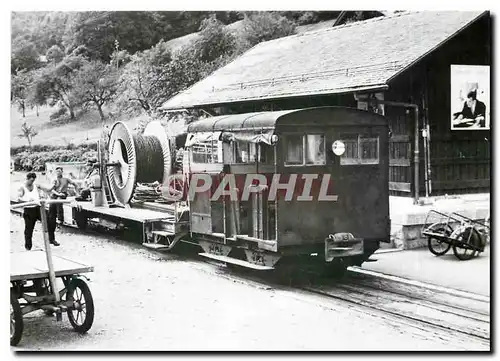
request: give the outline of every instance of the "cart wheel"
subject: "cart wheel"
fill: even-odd
[[[16,296],[11,292],[10,299],[10,346],[16,346],[20,341],[22,336],[23,330],[23,318],[22,313],[19,302]]]
[[[455,238],[463,243],[471,245],[477,247],[481,247],[481,236],[477,230],[473,227],[469,226],[464,228],[458,229],[454,234]],[[473,258],[478,252],[476,250],[463,247],[459,244],[453,244],[453,251],[456,257],[460,260],[469,260]]]
[[[441,256],[447,253],[451,247],[451,243],[447,243],[439,240],[431,236],[428,239],[428,248],[431,253],[437,256]],[[449,225],[445,226],[441,226],[432,230],[437,233],[441,233],[445,236],[450,236],[453,230]]]
[[[68,286],[66,300],[73,300],[74,306],[67,311],[69,320],[76,332],[83,333],[87,332],[92,326],[94,318],[94,305],[92,296],[88,286],[82,279],[73,279]]]

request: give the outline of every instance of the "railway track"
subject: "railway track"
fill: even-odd
[[[407,332],[412,332],[420,336],[440,338],[450,344],[455,344],[464,349],[490,349],[490,301],[488,297],[442,287],[365,270],[359,267],[350,267],[344,278],[335,280],[322,278],[312,272],[298,281],[288,283],[282,279],[277,279],[266,274],[241,268],[229,269],[216,261],[204,260],[192,266],[200,269],[237,282],[251,283],[255,286],[267,289],[271,288],[293,290],[316,295],[324,299],[342,303],[363,313],[386,320]],[[209,270],[201,264],[208,264],[222,268]],[[155,251],[147,251],[161,254]]]
[[[478,344],[489,347],[490,343],[490,298],[425,284],[416,285],[402,280],[397,281],[373,272],[368,274],[358,267],[352,267],[346,278],[333,283],[320,283],[298,287],[304,290],[327,297],[344,301],[368,310],[384,313],[413,326],[427,331],[431,330],[444,339],[460,341],[464,343]]]
[[[233,281],[248,283],[252,286],[267,289],[285,290],[318,296],[322,304],[327,306],[330,301],[333,305],[341,304],[371,317],[382,319],[402,332],[414,334],[416,338],[438,338],[454,349],[490,351],[490,301],[488,297],[392,276],[365,270],[359,267],[349,267],[345,278],[335,280],[322,278],[313,273],[290,282],[281,278],[269,277],[264,273],[243,269],[234,268],[228,269],[220,263],[211,261],[207,262],[222,268],[215,274]]]

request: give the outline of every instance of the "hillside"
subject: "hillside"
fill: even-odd
[[[182,48],[194,42],[201,37],[200,32],[195,32],[176,38],[170,40],[166,42],[168,48],[172,51],[178,51]],[[300,25],[296,27],[296,32],[300,34],[305,32],[318,30],[330,27],[335,23],[336,19],[329,19],[331,20],[322,21],[315,23],[304,25]],[[244,31],[244,23],[242,19],[233,23],[226,25],[225,28],[227,30],[237,38],[241,37],[241,36]]]
[[[113,125],[111,120],[102,123],[98,120],[99,116],[96,111],[91,111],[80,118],[78,121],[65,124],[57,125],[50,121],[49,116],[55,109],[48,107],[40,108],[38,118],[35,110],[28,110],[24,119],[22,115],[15,107],[11,107],[11,120],[10,124],[11,140],[11,147],[28,146],[27,139],[18,137],[21,132],[21,127],[24,121],[25,121],[39,132],[33,139],[33,145],[37,144],[44,145],[57,145],[64,146],[71,143],[77,145],[83,143],[97,141],[101,135],[103,125]],[[132,129],[137,126],[139,122],[145,116],[141,116],[128,119],[120,119]]]
[[[27,139],[16,136],[21,133],[21,127],[24,121],[37,129],[38,135],[34,137],[33,144],[62,145],[66,145],[69,143],[78,144],[86,142],[96,141],[100,137],[103,124],[111,125],[114,120],[108,119],[104,122],[99,121],[99,116],[97,111],[90,111],[77,121],[59,125],[55,124],[49,118],[50,114],[56,109],[48,106],[40,108],[38,118],[35,110],[26,110],[26,116],[24,119],[21,113],[13,106],[11,109],[11,147],[27,145]],[[171,40],[166,43],[170,50],[176,51],[190,44],[200,37],[200,32],[195,32]],[[332,26],[336,19],[311,24],[298,26],[295,32],[300,33],[308,31],[312,31]],[[237,36],[243,31],[243,22],[241,20],[225,26],[230,32]],[[142,119],[148,117],[144,115],[130,118],[125,117],[117,120],[123,121],[132,128],[136,127]]]
[[[18,137],[24,121],[38,132],[31,144],[65,145],[94,141],[100,138],[102,126],[120,120],[134,128],[145,120],[165,116],[157,110],[168,99],[191,86],[259,43],[299,33],[314,31],[333,26],[337,17],[343,21],[354,21],[358,18],[380,16],[371,12],[317,12],[308,11],[254,12],[102,12],[50,12],[12,13],[11,93],[11,146],[27,145],[27,139]],[[40,108],[39,117],[33,109],[36,105]]]

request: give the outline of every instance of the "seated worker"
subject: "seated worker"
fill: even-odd
[[[49,191],[51,199],[66,199],[68,195],[68,186],[73,185],[78,193],[79,187],[77,183],[71,179],[63,177],[63,167],[57,167],[56,170],[57,177]],[[64,220],[63,208],[62,204],[51,204],[49,207],[49,220],[56,222],[56,216],[58,221],[62,224]]]
[[[87,201],[91,199],[91,188],[95,187],[97,186],[96,181],[96,176],[100,182],[99,169],[99,165],[96,159],[89,160],[87,165],[90,169],[87,174],[83,181],[83,185],[80,191],[79,196],[74,199],[77,201]]]
[[[485,127],[485,120],[486,108],[485,104],[477,99],[477,91],[470,91],[467,95],[467,99],[464,103],[462,111],[454,114],[454,118],[453,123],[454,127],[469,127],[474,126]]]

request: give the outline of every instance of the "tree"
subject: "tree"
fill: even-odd
[[[212,16],[204,20],[201,25],[199,36],[194,45],[196,52],[196,56],[202,61],[208,63],[213,61],[222,57],[230,57],[235,50],[236,41],[233,35],[227,30],[222,22],[218,20],[214,14]]]
[[[36,68],[39,64],[39,53],[37,52],[35,44],[29,40],[22,38],[13,40],[12,44],[11,61],[11,73],[14,74],[18,71],[23,69],[30,70]]]
[[[276,12],[259,12],[250,15],[246,15],[244,21],[244,32],[243,39],[247,48],[255,45],[261,42],[276,39],[278,38],[295,34],[296,27],[294,23],[290,20]]]
[[[51,12],[36,11],[32,12],[13,12],[11,16],[12,65],[11,67],[13,74],[18,70],[25,69],[29,70],[41,66],[40,55],[45,55],[50,48],[54,45],[62,46],[62,38],[68,23],[74,14],[70,12]]]
[[[131,57],[127,50],[121,50],[120,51],[118,42],[116,42],[116,50],[111,54],[111,58],[110,63],[114,68],[118,69],[128,63],[131,59]]]
[[[121,48],[132,53],[150,48],[159,41],[164,34],[159,29],[154,12],[142,11],[91,11],[87,12],[79,12],[76,16],[68,30],[65,37],[65,47],[70,51],[80,45],[85,45],[91,53],[91,58],[100,60],[104,62],[109,62],[112,54],[115,50],[115,41],[119,42]]]
[[[117,79],[118,78],[116,70],[109,64],[105,64],[99,61],[94,60],[84,64],[78,73],[75,79],[75,91],[76,96],[84,105],[91,104],[95,105],[98,109],[101,120],[104,121],[105,117],[102,109],[103,105],[113,100],[116,95],[118,86]]]
[[[21,132],[18,136],[21,138],[26,138],[28,142],[30,149],[32,145],[32,140],[38,133],[34,127],[27,124],[27,122],[22,123]]]
[[[41,70],[34,82],[34,100],[37,105],[43,105],[47,103],[54,106],[57,102],[61,102],[69,111],[71,119],[75,119],[75,110],[79,103],[75,90],[75,79],[78,72],[87,60],[81,56],[69,55],[60,62],[56,64],[52,63]]]
[[[25,111],[28,101],[30,88],[33,81],[31,73],[25,70],[19,70],[16,75],[11,75],[11,101],[16,104],[17,104],[19,109],[22,113],[24,119],[25,115]]]
[[[131,56],[129,62],[124,67],[119,80],[121,97],[119,101],[122,108],[126,111],[132,111],[138,108],[143,110],[149,114],[154,110],[155,97],[157,93],[161,91],[161,83],[164,77],[163,67],[171,60],[171,55],[167,48],[165,43],[162,41],[149,50],[137,53]]]
[[[57,45],[53,45],[47,52],[46,57],[49,62],[58,63],[62,61],[64,57],[64,53],[62,49]]]
[[[172,55],[168,49],[165,42],[161,42],[151,49],[132,55],[129,63],[125,65],[119,81],[120,85],[120,106],[128,112],[141,109],[153,117],[157,110],[167,99],[198,81],[206,74],[206,64],[196,57],[196,53],[190,46]]]

